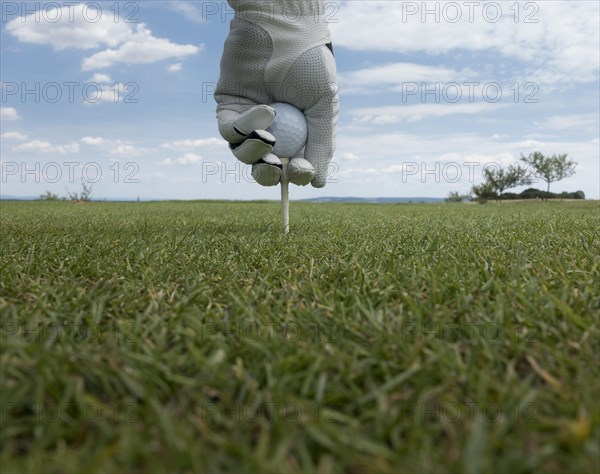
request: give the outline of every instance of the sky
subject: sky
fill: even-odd
[[[406,1],[325,1],[325,18],[331,29],[336,55],[341,108],[336,150],[326,188],[291,187],[291,199],[337,196],[378,197],[445,197],[452,191],[467,193],[473,184],[480,184],[485,167],[506,167],[534,151],[550,154],[565,154],[578,163],[575,175],[551,186],[551,191],[583,190],[588,198],[600,199],[599,85],[600,53],[600,3],[595,1],[404,2]],[[226,1],[170,1],[110,2],[1,2],[1,195],[36,196],[48,191],[61,195],[80,190],[82,177],[93,184],[92,199],[279,199],[279,189],[261,187],[252,180],[249,167],[236,161],[218,132],[212,93],[219,76],[219,63],[232,15]],[[532,185],[545,189],[543,181]]]

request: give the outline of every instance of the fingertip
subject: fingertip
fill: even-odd
[[[326,180],[322,180],[321,178],[315,178],[311,183],[312,187],[319,189],[324,188],[326,184]]]

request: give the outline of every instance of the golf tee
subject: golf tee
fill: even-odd
[[[289,158],[281,158],[282,165],[281,190],[282,217],[282,226],[283,234],[285,235],[289,234],[289,182],[287,178],[287,167],[289,162]]]

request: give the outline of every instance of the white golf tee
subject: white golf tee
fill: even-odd
[[[282,165],[281,190],[282,216],[282,224],[283,234],[285,235],[289,234],[289,182],[287,178],[287,167],[289,162],[289,158],[281,158]]]

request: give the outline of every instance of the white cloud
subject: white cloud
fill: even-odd
[[[475,52],[485,51],[488,56],[496,59],[507,58],[521,60],[528,65],[527,79],[540,84],[591,82],[597,80],[600,63],[599,51],[600,33],[598,26],[599,2],[573,2],[563,1],[529,2],[527,6],[519,4],[520,18],[515,22],[514,6],[507,2],[501,2],[501,16],[498,22],[489,21],[495,14],[493,10],[485,11],[487,2],[473,2],[472,16],[468,2],[448,2],[444,1],[428,2],[348,1],[341,4],[340,10],[336,15],[337,22],[330,25],[337,45],[353,50],[405,53],[423,53],[434,55],[460,51]],[[459,21],[454,22],[456,8],[451,5],[457,5],[462,15]],[[430,11],[437,9],[440,13],[421,16],[426,8]],[[417,15],[408,14],[416,8]]]
[[[97,10],[87,4],[76,5],[44,10],[44,14],[34,13],[12,20],[6,26],[7,31],[21,42],[46,45],[51,45],[56,50],[62,50],[67,48],[92,49],[103,47],[108,48],[84,59],[82,70],[92,70],[120,63],[135,64],[147,64],[170,58],[181,58],[198,53],[205,46],[181,45],[166,39],[154,37],[149,29],[142,23],[137,24],[133,30],[133,24],[114,16],[113,12]]]
[[[188,166],[200,163],[202,160],[201,156],[190,153],[187,153],[182,157],[175,159],[168,158],[160,162],[159,164],[164,165],[175,165],[173,164],[184,166]]]
[[[465,104],[424,104],[397,106],[389,106],[358,108],[350,111],[350,114],[354,117],[355,123],[362,124],[383,125],[401,122],[416,122],[428,117],[441,117],[459,114],[477,114],[495,110],[504,107],[504,104],[481,103],[467,103]]]
[[[81,138],[80,142],[85,145],[92,146],[102,146],[104,143],[104,139],[101,137],[95,137],[87,136]]]
[[[438,7],[441,11],[437,19],[433,14],[423,18],[420,14],[411,15],[408,10],[415,5],[418,10],[425,4],[412,2],[369,1],[371,2],[346,2],[342,4],[338,15],[339,21],[331,25],[337,44],[350,49],[367,51],[374,50],[400,52],[425,52],[437,54],[457,49],[480,50],[497,47],[509,42],[494,35],[500,25],[505,26],[504,22],[495,24],[485,21],[480,13],[471,23],[469,16],[465,15],[456,23],[445,21],[442,15],[442,8],[446,2],[438,1],[426,8]],[[505,32],[512,36],[513,28]]]
[[[1,134],[1,138],[5,140],[26,140],[28,137],[26,135],[22,134],[19,132],[5,132]]]
[[[214,137],[202,139],[188,139],[170,142],[162,144],[161,147],[165,149],[180,151],[187,151],[202,148],[208,148],[225,147],[226,143],[223,139]]]
[[[87,82],[104,83],[113,83],[113,81],[110,76],[106,74],[97,73],[92,76],[92,78]]]
[[[343,153],[340,155],[343,160],[350,161],[358,161],[359,159],[359,158],[356,154],[349,152],[345,152],[347,153]]]
[[[10,120],[16,120],[20,119],[20,117],[16,109],[11,107],[1,107],[0,110],[0,119],[3,120],[9,121]]]
[[[167,67],[167,71],[172,73],[181,71],[182,69],[182,65],[181,63],[177,63],[175,64],[170,65]]]
[[[111,155],[132,156],[130,157],[138,156],[142,154],[147,150],[139,148],[128,142],[124,142],[118,139],[111,147],[107,152]]]
[[[600,161],[598,157],[598,139],[585,141],[510,139],[502,140],[476,134],[432,134],[414,135],[395,132],[364,135],[349,133],[338,136],[338,148],[334,160],[340,165],[335,177],[345,189],[352,189],[356,196],[362,191],[372,196],[374,188],[379,195],[423,196],[443,196],[447,194],[450,186],[455,186],[464,193],[474,184],[482,182],[484,166],[496,165],[504,167],[519,162],[521,154],[527,155],[536,150],[545,154],[566,153],[578,163],[575,176],[553,188],[558,191],[583,189],[591,197],[598,196],[598,177],[600,173]],[[368,156],[368,166],[363,167],[344,165],[343,155],[347,153],[352,153],[358,156]],[[533,187],[541,187],[541,183],[534,183]]]
[[[78,153],[80,149],[80,147],[78,143],[74,142],[66,145],[59,145],[55,147],[56,151],[57,151],[61,154],[74,153]]]
[[[120,162],[124,159],[135,157],[154,152],[151,148],[146,148],[137,146],[134,141],[117,139],[115,140],[101,137],[85,136],[80,139],[79,142],[84,145],[90,147],[98,148],[101,153],[108,155],[110,162]]]
[[[116,82],[107,74],[96,73],[88,80],[84,100],[84,105],[93,105],[103,103],[121,103],[126,99],[134,100],[135,90],[131,89],[132,85],[126,85],[122,83]]]
[[[147,64],[171,58],[181,58],[195,54],[202,50],[204,45],[197,46],[193,45],[182,45],[171,42],[167,39],[157,38],[153,36],[150,30],[146,28],[144,24],[138,24],[135,33],[129,36],[126,41],[116,49],[107,49],[97,53],[85,59],[83,63],[83,70],[90,70],[107,67],[111,66],[118,63],[137,64]]]
[[[17,152],[46,153],[72,154],[79,152],[80,147],[78,143],[74,142],[64,145],[53,145],[49,142],[40,140],[32,140],[32,141],[25,143],[13,148],[13,151]]]
[[[21,42],[54,46],[54,50],[62,50],[67,48],[88,49],[98,48],[103,46],[114,47],[128,39],[132,33],[130,25],[122,19],[115,18],[112,12],[96,10],[91,6],[80,4],[69,7],[55,8],[45,11],[43,15],[39,13],[33,13],[10,21],[6,26],[6,30]],[[92,18],[96,21],[88,21]]]
[[[191,3],[189,2],[176,0],[169,3],[171,8],[175,11],[182,13],[186,19],[195,23],[200,24],[206,24],[207,22],[205,18],[203,18],[202,12]]]
[[[353,134],[341,134],[338,138],[338,149],[336,153],[336,160],[347,152],[362,156],[369,156],[370,167],[382,170],[394,165],[401,165],[408,162],[440,162],[444,163],[453,162],[499,163],[508,164],[518,161],[522,152],[526,155],[534,151],[540,151],[545,154],[566,153],[578,162],[598,163],[598,140],[574,142],[570,141],[521,139],[515,140],[501,140],[474,134],[438,134],[416,135],[395,132],[391,133],[370,134],[366,140],[365,136]]]
[[[446,82],[463,80],[477,76],[475,72],[469,69],[464,69],[460,71],[445,67],[439,67],[422,65],[413,63],[405,63],[390,63],[371,67],[351,72],[340,74],[339,79],[341,84],[372,86],[378,86],[384,84],[388,84],[397,85],[410,82],[424,82],[428,83],[442,81]]]
[[[27,143],[18,146],[13,149],[13,151],[22,152],[27,152],[32,151],[30,152],[48,153],[52,152],[54,148],[49,142],[37,140],[34,140]]]
[[[552,130],[565,130],[574,129],[585,130],[598,129],[599,118],[597,114],[583,114],[579,115],[561,115],[548,117],[548,118],[541,122],[536,123],[540,128]]]

